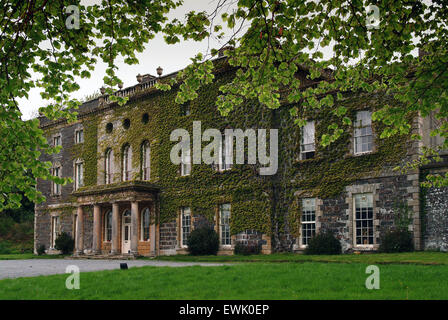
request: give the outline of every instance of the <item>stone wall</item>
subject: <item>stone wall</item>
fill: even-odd
[[[431,188],[427,189],[423,197],[424,205],[424,224],[425,228],[424,239],[424,250],[433,250],[448,251],[448,187],[443,187],[441,188]]]

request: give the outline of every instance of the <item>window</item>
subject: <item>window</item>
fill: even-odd
[[[52,216],[51,219],[51,248],[55,248],[55,242],[60,233],[60,221],[59,216]]]
[[[373,193],[367,193],[365,194],[358,194],[354,195],[355,222],[356,234],[356,245],[374,245],[373,226]]]
[[[311,238],[314,237],[316,230],[316,200],[313,198],[307,198],[302,199],[302,203],[301,226],[301,246],[307,246]]]
[[[301,128],[301,149],[300,147],[301,152],[300,156],[302,160],[314,158],[315,152],[315,122],[313,121],[307,121],[307,124]]]
[[[359,111],[356,115],[356,120],[354,134],[354,153],[357,154],[367,153],[372,151],[373,141],[372,129],[371,122],[371,111]]]
[[[144,241],[149,241],[150,237],[150,210],[149,208],[145,208],[142,212],[141,217],[142,217],[141,222],[141,240]]]
[[[232,167],[233,153],[232,155],[233,148],[232,141],[233,137],[231,136],[226,137],[225,135],[222,135],[222,143],[219,149],[219,160],[218,167],[219,171],[223,171],[231,169]]]
[[[187,240],[190,234],[191,230],[191,211],[189,207],[182,207],[181,210],[181,246],[183,247],[187,247]]]
[[[219,208],[219,215],[220,243],[223,246],[227,246],[231,245],[230,226],[230,204],[226,203],[228,204],[221,204]]]
[[[142,173],[142,179],[145,180],[150,180],[150,146],[148,142],[144,142],[142,145],[142,151],[141,149],[142,159],[142,169],[141,167]]]
[[[52,182],[52,191],[53,195],[60,195],[61,193],[61,185],[55,182]],[[52,170],[52,175],[56,177],[61,177],[61,170],[62,172],[60,165],[55,165]]]
[[[75,190],[76,190],[83,186],[84,184],[83,178],[84,174],[83,162],[81,160],[77,160],[75,164],[75,186],[74,184]]]
[[[180,106],[181,110],[181,115],[183,116],[187,116],[191,114],[190,106],[190,102],[188,102],[190,101],[186,102]]]
[[[190,148],[188,148],[186,152],[182,154],[181,172],[181,176],[185,176],[190,175],[191,171],[191,163]]]
[[[123,148],[122,161],[122,171],[123,169],[122,175],[122,179],[123,181],[127,181],[131,180],[131,172],[132,168],[131,159],[131,150],[129,145],[127,145]]]
[[[127,130],[128,129],[130,128],[130,119],[124,119],[123,124],[123,128]]]
[[[105,229],[105,241],[110,242],[112,238],[112,211],[108,211],[105,215],[105,225],[104,223]]]
[[[79,129],[75,131],[75,143],[77,144],[82,143],[84,142],[84,138],[83,129]]]
[[[58,136],[54,136],[53,139],[53,145],[54,147],[59,146],[63,145],[62,144],[61,136],[59,134]]]
[[[112,149],[108,149],[106,152],[105,157],[105,183],[108,184],[112,183],[113,181],[113,153]]]
[[[113,129],[113,123],[107,123],[106,128],[106,132],[108,133],[112,133]]]

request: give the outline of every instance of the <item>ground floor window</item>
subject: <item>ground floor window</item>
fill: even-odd
[[[112,211],[108,211],[105,215],[105,225],[104,223],[105,229],[105,241],[106,241],[110,242],[112,238]]]
[[[366,193],[364,194],[358,194],[354,195],[354,207],[355,227],[356,245],[374,245],[373,220],[373,193]]]
[[[302,203],[301,226],[301,242],[302,246],[307,246],[311,238],[315,236],[316,228],[316,198],[307,198],[302,199]]]
[[[181,210],[181,243],[182,247],[186,247],[187,245],[187,241],[191,231],[191,211],[189,207],[182,207]]]
[[[221,245],[226,246],[231,245],[230,225],[230,221],[231,207],[229,203],[225,203],[227,204],[221,204],[219,208],[219,223],[220,243]]]
[[[144,241],[149,241],[150,237],[150,210],[149,208],[145,208],[142,212],[141,227],[141,240]]]
[[[51,219],[51,248],[55,248],[55,242],[60,233],[60,221],[59,216],[52,216]]]

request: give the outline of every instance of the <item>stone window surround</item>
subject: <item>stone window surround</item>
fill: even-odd
[[[79,182],[77,178],[77,166],[78,164],[82,164],[82,176],[84,181],[84,170],[85,170],[84,166],[84,162],[82,159],[78,158],[73,161],[73,183],[73,190],[75,191],[79,189],[83,185],[79,186]],[[82,181],[83,183],[85,182],[83,181]]]
[[[51,135],[51,144],[54,148],[55,146],[54,142],[55,138],[59,137],[60,139],[60,145],[62,148],[62,136],[61,132],[58,132]]]
[[[320,232],[321,228],[321,221],[320,221],[322,214],[322,210],[323,200],[317,197],[313,196],[313,194],[309,191],[302,191],[300,190],[295,192],[296,201],[300,201],[303,199],[310,198],[314,198],[315,200],[315,231],[316,235]],[[302,240],[301,242],[302,237],[301,230],[301,224],[300,222],[299,235],[298,237],[297,237],[293,246],[293,250],[304,250],[307,246],[302,245]],[[301,204],[300,207],[301,209]]]
[[[54,170],[55,168],[59,168],[59,173],[58,177],[62,177],[62,166],[60,162],[54,162],[52,165],[51,170],[51,174],[54,175]],[[51,196],[57,197],[61,195],[62,193],[62,185],[60,185],[59,190],[59,192],[55,193],[55,187],[56,185],[52,180],[51,185]]]
[[[232,213],[232,206],[230,201],[225,201],[218,203],[218,204],[215,209],[215,228],[214,228],[217,233],[219,237],[219,251],[224,251],[233,250],[235,245],[236,239],[236,235],[234,235],[230,234],[230,245],[223,245],[221,244],[220,223],[220,206],[224,204],[229,204],[230,206],[230,213],[229,222],[231,221]]]
[[[379,249],[379,243],[377,243],[377,238],[379,238],[379,228],[380,222],[378,218],[379,212],[379,208],[376,203],[379,202],[379,195],[380,183],[374,183],[372,184],[366,184],[346,186],[346,191],[347,192],[346,199],[346,204],[348,204],[348,209],[346,209],[347,216],[349,217],[348,221],[349,229],[349,238],[351,246],[354,250],[368,251],[375,250]],[[366,193],[372,193],[373,197],[373,227],[374,229],[373,236],[374,245],[356,245],[355,241],[356,237],[355,233],[356,231],[355,227],[354,204],[354,194],[363,194]]]
[[[176,243],[176,250],[183,250],[187,249],[187,247],[182,245],[182,208],[190,208],[190,234],[194,229],[194,227],[195,217],[192,210],[191,206],[185,205],[187,206],[181,206],[178,208],[178,212],[176,220],[176,225],[177,233],[176,231],[177,236]]]
[[[81,142],[78,142],[77,139],[77,133],[80,131],[84,131],[84,130],[83,126],[82,125],[78,125],[75,129],[74,140],[74,144],[77,144],[84,143],[84,132],[83,133],[83,138]]]

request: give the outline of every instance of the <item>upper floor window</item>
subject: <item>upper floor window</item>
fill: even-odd
[[[146,208],[142,211],[141,216],[141,240],[144,241],[148,241],[150,238],[150,209],[148,208]]]
[[[112,149],[108,149],[106,152],[105,157],[105,183],[108,184],[112,183],[113,181],[113,153]]]
[[[356,245],[374,245],[374,236],[373,232],[374,228],[373,223],[373,193],[367,193],[365,194],[358,194],[354,195],[354,209],[355,231]]]
[[[148,142],[144,142],[142,145],[141,156],[142,154],[142,164],[141,162],[142,169],[141,167],[142,173],[142,180],[150,180],[150,146]]]
[[[307,121],[307,124],[301,128],[301,149],[300,147],[301,152],[300,156],[301,160],[309,159],[314,158],[315,152],[315,122],[313,121]]]
[[[302,225],[301,232],[301,246],[307,246],[311,238],[315,236],[316,228],[316,200],[313,198],[306,198],[302,200],[302,204],[301,225]]]
[[[181,246],[183,247],[187,247],[187,241],[191,231],[191,211],[189,207],[182,207],[181,210]]]
[[[187,102],[183,103],[185,104],[180,105],[181,113],[182,116],[187,116],[191,114],[190,106],[190,102],[189,101]]]
[[[61,185],[55,182],[52,182],[52,191],[53,195],[60,195],[61,193]],[[62,172],[61,167],[60,165],[54,165],[52,169],[52,175],[56,177],[61,177]]]
[[[83,129],[79,129],[75,131],[75,142],[76,144],[83,143],[84,141],[84,136]]]
[[[75,191],[84,185],[84,178],[83,180],[84,174],[84,168],[83,163],[81,160],[77,160],[75,163],[74,177],[75,175],[74,183],[74,185]]]
[[[190,148],[189,148],[185,151],[187,152],[182,152],[182,161],[180,171],[181,169],[181,176],[185,176],[190,175],[191,171],[191,163]]]
[[[354,134],[354,154],[359,154],[371,152],[373,149],[373,143],[372,124],[371,119],[372,113],[369,111],[358,111],[356,115],[356,120]]]
[[[61,135],[56,135],[58,136],[54,136],[53,139],[53,146],[61,146],[62,144],[62,142]]]
[[[223,246],[227,246],[231,245],[230,225],[230,221],[231,207],[229,203],[225,203],[227,204],[221,204],[219,207],[219,226],[220,244]]]
[[[123,148],[122,159],[122,179],[123,181],[127,181],[131,180],[132,164],[132,160],[131,149],[129,145],[127,145]]]
[[[232,150],[233,152],[232,136],[228,136],[222,135],[222,142],[219,148],[219,160],[218,167],[219,171],[223,171],[228,170],[232,168],[233,155]]]

